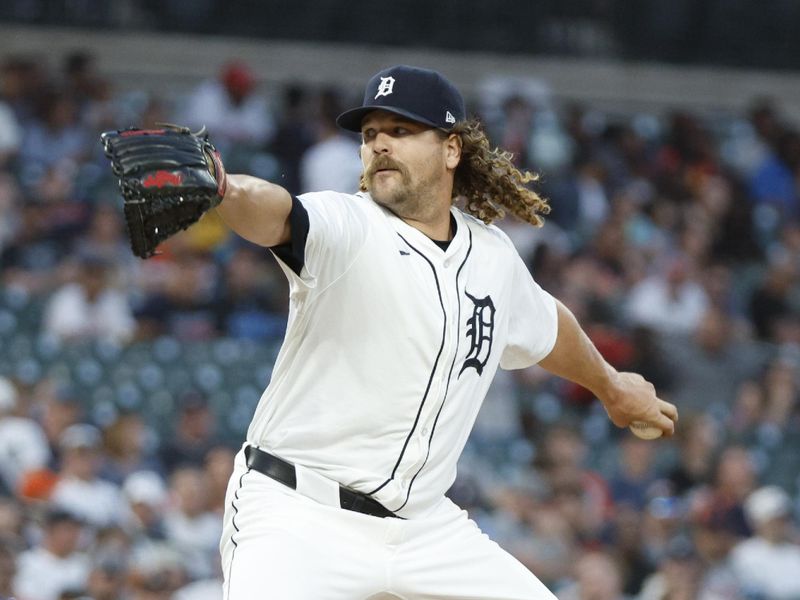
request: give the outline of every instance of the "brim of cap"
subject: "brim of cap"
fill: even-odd
[[[380,110],[400,115],[414,121],[428,125],[432,127],[439,127],[441,126],[414,113],[401,108],[383,105],[369,105],[348,110],[339,115],[336,120],[337,125],[344,129],[355,132],[360,133],[362,120],[367,114],[376,110]]]

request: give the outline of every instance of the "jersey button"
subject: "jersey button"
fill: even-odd
[[[423,436],[427,436],[429,431],[427,427],[423,427],[421,430],[422,437]]]

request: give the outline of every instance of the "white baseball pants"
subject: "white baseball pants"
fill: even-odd
[[[256,471],[248,470],[240,451],[228,489],[223,536],[220,544],[224,577],[224,599],[229,600],[368,600],[389,599],[414,600],[555,600],[555,596],[525,567],[486,536],[466,514],[448,499],[444,499],[431,516],[412,520],[373,517],[320,503]]]

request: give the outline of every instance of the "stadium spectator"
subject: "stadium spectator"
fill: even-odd
[[[128,585],[127,590],[130,600],[170,600],[175,592],[186,584],[187,578],[181,555],[172,547],[164,543],[157,543],[139,549],[133,553],[128,573]]]
[[[483,531],[503,545],[514,557],[531,570],[535,569],[538,577],[548,585],[553,585],[568,575],[574,552],[574,534],[570,524],[550,499],[546,484],[533,471],[521,471],[505,482],[499,482],[488,491],[489,513],[477,513],[478,521]],[[476,512],[473,507],[471,514]]]
[[[190,95],[185,111],[179,112],[178,122],[196,129],[206,126],[218,148],[229,155],[238,154],[266,146],[272,137],[275,127],[273,118],[265,98],[258,89],[256,77],[251,68],[241,60],[227,62],[221,70],[217,78],[204,81]]]
[[[120,486],[128,475],[138,471],[147,470],[161,472],[163,468],[155,455],[154,440],[148,440],[148,428],[141,414],[129,411],[119,413],[114,420],[103,429],[103,458],[100,476],[104,479]]]
[[[77,105],[72,97],[62,93],[60,89],[49,89],[38,98],[38,109],[36,118],[23,127],[23,137],[19,152],[20,164],[22,165],[21,180],[28,189],[35,189],[50,172],[74,172],[76,163],[86,158],[90,145],[89,131],[82,128],[80,124]]]
[[[759,222],[764,226],[761,233],[771,239],[782,221],[798,217],[798,192],[796,182],[797,173],[800,166],[800,134],[795,130],[784,129],[774,141],[772,151],[751,177],[750,184],[752,199],[761,215]]]
[[[126,571],[124,565],[113,561],[105,560],[101,560],[97,563],[93,564],[92,568],[87,578],[85,589],[86,593],[80,597],[85,598],[91,598],[91,600],[118,600],[125,597],[126,589]]]
[[[213,303],[217,330],[222,334],[235,339],[266,340],[282,338],[285,332],[286,322],[285,308],[283,301],[287,293],[285,279],[276,265],[265,260],[263,254],[252,247],[243,245],[233,249],[225,264]]]
[[[798,282],[798,266],[785,259],[774,261],[769,265],[762,281],[752,294],[749,304],[749,316],[754,326],[757,336],[762,340],[778,343],[797,341],[787,337],[792,333],[791,322],[800,319],[796,306],[793,306],[792,294]]]
[[[142,266],[141,279],[144,296],[140,298],[134,311],[138,325],[137,338],[152,339],[162,335],[170,335],[184,342],[209,340],[217,335],[213,301],[216,282],[219,276],[220,268],[209,253],[192,248],[190,239],[185,232],[164,243],[164,254]]]
[[[50,378],[44,378],[35,385],[31,396],[33,404],[31,409],[45,432],[53,457],[58,460],[60,439],[64,431],[70,426],[77,423],[84,416],[84,411],[78,391],[73,385]]]
[[[88,224],[85,231],[76,241],[72,253],[77,256],[100,256],[108,260],[114,267],[112,283],[125,291],[132,283],[137,270],[134,256],[131,251],[124,228],[121,212],[119,208],[107,203],[102,203],[94,206],[91,213],[88,217]]]
[[[690,334],[697,328],[709,306],[709,301],[705,292],[692,273],[691,266],[685,258],[675,257],[669,261],[664,274],[657,274],[643,280],[631,288],[626,310],[631,324],[648,326],[663,334]]]
[[[654,495],[648,503],[642,517],[640,533],[641,537],[641,552],[648,566],[648,570],[651,574],[659,565],[668,552],[670,541],[681,534],[686,514],[686,509],[682,500],[678,497],[666,494]]]
[[[774,486],[766,486],[756,490],[749,495],[744,504],[745,514],[754,531],[754,535],[735,546],[731,553],[732,568],[739,580],[742,590],[747,594],[767,600],[787,600],[800,597],[800,545],[792,537],[791,500],[784,490]]]
[[[738,580],[730,564],[730,551],[737,542],[738,538],[724,527],[724,523],[718,522],[705,516],[698,518],[693,518],[687,523],[691,539],[695,546],[703,571],[698,592],[698,598],[705,600],[739,600],[742,595]]]
[[[208,497],[207,508],[220,516],[223,514],[228,482],[232,471],[235,452],[231,447],[223,445],[213,446],[205,455],[204,471],[208,489]]]
[[[800,392],[797,374],[797,358],[788,354],[784,356],[779,354],[768,365],[763,377],[765,395],[762,434],[767,430],[779,431],[781,436],[785,434],[790,434],[797,424],[796,420],[798,404],[800,400]]]
[[[682,536],[676,536],[669,541],[664,557],[661,559],[658,570],[645,581],[642,590],[638,596],[638,600],[693,600],[699,598],[702,568],[697,558],[696,550],[690,540]]]
[[[693,335],[689,337],[678,335],[662,335],[661,342],[663,355],[672,375],[673,382],[670,391],[670,398],[684,409],[684,414],[706,411],[714,407],[726,408],[732,405],[740,385],[743,381],[756,376],[768,358],[766,350],[735,338],[730,316],[716,308],[710,308],[701,314]]]
[[[174,426],[174,430],[160,449],[159,456],[168,473],[170,473],[183,466],[202,467],[208,453],[217,443],[214,424],[214,416],[209,406],[207,397],[202,393],[196,390],[189,390],[180,397],[178,403],[178,412]]]
[[[122,343],[131,339],[135,330],[134,316],[124,293],[114,287],[112,283],[112,278],[115,267],[108,259],[99,255],[87,254],[78,257],[77,273],[74,281],[59,288],[50,299],[44,313],[44,330],[66,341],[76,341],[88,339],[109,339]]]
[[[0,258],[0,266],[4,286],[10,286],[34,294],[40,295],[50,292],[63,278],[64,267],[62,262],[67,250],[65,241],[55,234],[55,225],[48,208],[37,203],[24,202],[17,205],[16,222],[10,236],[5,241]]]
[[[316,119],[316,142],[305,151],[300,162],[301,188],[302,193],[326,190],[353,193],[358,190],[362,166],[359,156],[359,144],[337,126],[335,120],[342,111],[339,106],[333,91],[327,91],[320,100],[319,114]]]
[[[656,449],[653,444],[632,436],[625,436],[619,441],[620,456],[616,473],[609,479],[609,487],[613,502],[617,507],[621,504],[632,506],[639,510],[643,510],[649,499],[653,485],[657,478],[654,461]]]
[[[711,482],[715,465],[716,455],[723,441],[718,423],[705,413],[693,415],[682,421],[681,431],[677,433],[679,443],[677,459],[668,472],[666,477],[674,494],[682,496]]]
[[[17,572],[14,582],[14,596],[28,600],[59,600],[63,592],[83,590],[91,568],[89,557],[79,549],[83,522],[74,515],[66,511],[54,508],[49,510],[44,518],[42,542],[19,555],[17,567]]]
[[[101,432],[93,426],[86,424],[75,424],[67,428],[60,437],[61,466],[58,472],[59,478],[50,499],[53,504],[78,516],[86,523],[99,528],[122,524],[127,518],[129,509],[119,488],[115,485],[100,478],[99,473],[101,466]]]
[[[37,102],[43,91],[47,77],[46,71],[41,62],[30,56],[18,55],[5,57],[0,68],[0,96],[13,110],[19,123],[22,124],[33,118]]]
[[[283,94],[282,103],[282,116],[278,121],[275,135],[267,148],[278,160],[280,176],[280,182],[292,195],[301,193],[300,168],[300,162],[303,155],[314,142],[314,133],[308,113],[308,107],[310,103],[308,90],[302,84],[293,84],[286,87]]]
[[[613,519],[613,528],[606,547],[615,555],[621,570],[622,588],[624,594],[631,596],[638,594],[644,581],[652,571],[652,564],[642,539],[643,513],[628,505],[617,505],[615,509]]]
[[[729,446],[722,450],[714,470],[714,474],[711,485],[698,491],[698,496],[693,500],[696,504],[694,509],[696,514],[701,516],[706,522],[724,530],[739,539],[743,539],[749,536],[751,531],[745,518],[743,504],[745,500],[758,484],[754,461],[747,448],[740,446]]]
[[[164,524],[166,539],[182,556],[184,567],[192,578],[199,579],[211,577],[217,574],[219,570],[218,546],[223,527],[219,515],[209,510],[208,483],[202,470],[195,467],[180,467],[174,471],[170,478],[170,490],[171,502],[165,513]]]
[[[126,528],[130,533],[134,547],[165,539],[166,535],[164,527],[164,513],[168,500],[168,492],[163,480],[158,473],[150,471],[138,471],[129,475],[122,485],[122,492],[131,508],[129,521]]]
[[[622,578],[619,566],[612,556],[602,551],[590,551],[582,554],[574,564],[574,583],[562,591],[557,592],[559,600],[624,600],[622,589]]]
[[[106,120],[99,118],[100,109],[98,105],[107,103],[109,89],[108,84],[102,77],[98,71],[96,57],[91,51],[78,49],[70,52],[64,58],[62,64],[62,72],[64,80],[64,93],[74,99],[77,105],[80,119],[83,123],[93,128],[107,124]]]
[[[47,439],[40,425],[26,416],[20,414],[18,403],[18,393],[14,385],[7,379],[0,377],[0,497],[4,493],[10,495],[16,491],[24,474],[29,471],[45,467],[50,459],[50,451]]]
[[[549,427],[544,435],[541,456],[537,458],[538,465],[550,489],[552,505],[558,514],[569,524],[574,542],[589,543],[599,540],[602,536],[612,509],[612,501],[607,481],[601,474],[585,467],[588,449],[586,442],[575,428],[561,424],[554,424]]]

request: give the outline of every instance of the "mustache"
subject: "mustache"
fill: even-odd
[[[377,156],[372,162],[366,172],[365,175],[367,179],[371,179],[378,170],[389,169],[393,169],[399,171],[401,175],[405,175],[405,171],[404,167],[392,159],[386,156]]]

